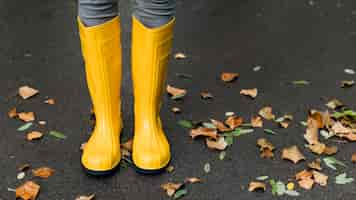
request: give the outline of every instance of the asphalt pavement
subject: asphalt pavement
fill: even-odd
[[[285,182],[297,172],[305,168],[307,161],[296,165],[280,159],[280,148],[297,144],[310,161],[317,157],[304,148],[303,135],[306,129],[298,123],[306,119],[308,109],[327,109],[324,105],[328,99],[337,98],[355,110],[356,88],[340,89],[340,81],[356,79],[355,75],[345,74],[344,68],[356,69],[356,2],[352,0],[202,0],[177,0],[177,20],[173,52],[184,52],[188,57],[183,60],[170,59],[168,83],[174,86],[187,89],[189,93],[180,101],[173,101],[165,94],[161,116],[172,150],[172,164],[175,168],[174,172],[153,176],[138,175],[131,167],[124,167],[112,176],[101,178],[93,178],[84,173],[80,164],[80,145],[88,139],[91,127],[89,118],[91,106],[86,84],[76,21],[76,0],[25,1],[17,0],[0,0],[0,65],[2,70],[0,74],[0,125],[0,200],[14,199],[14,193],[7,188],[15,188],[26,180],[34,180],[42,186],[37,200],[74,200],[76,196],[95,193],[98,200],[169,199],[159,186],[169,181],[183,181],[185,177],[195,176],[202,178],[202,183],[187,186],[188,194],[181,199],[198,200],[246,200],[257,199],[350,200],[356,197],[356,184],[338,185],[334,183],[335,175],[344,171],[356,178],[356,165],[350,162],[351,154],[356,151],[356,144],[335,143],[339,148],[339,153],[334,157],[347,163],[348,167],[337,172],[325,167],[324,172],[330,176],[327,187],[316,186],[309,191],[298,188],[301,197],[276,197],[271,195],[270,187],[265,193],[247,191],[248,183],[257,176],[266,175]],[[206,148],[203,140],[192,141],[187,130],[176,124],[181,119],[195,120],[224,119],[225,112],[234,112],[246,120],[256,114],[260,108],[267,105],[272,106],[276,115],[292,114],[295,118],[290,128],[282,129],[271,123],[266,123],[265,128],[273,129],[279,135],[268,135],[259,128],[253,133],[239,137],[226,151],[226,159],[218,160],[219,153]],[[130,72],[131,8],[128,1],[120,1],[121,7],[124,73],[122,86],[124,127],[122,135],[124,141],[132,136],[133,120],[133,102]],[[8,110],[14,106],[21,111],[35,111],[37,119],[48,121],[45,127],[35,126],[31,128],[47,133],[51,130],[62,131],[67,137],[64,141],[47,135],[42,140],[31,142],[25,140],[25,133],[15,130],[24,123],[7,117]],[[17,167],[28,162],[32,168],[48,166],[56,170],[55,174],[47,179],[32,178],[28,172],[24,180],[17,180]],[[272,160],[261,159],[255,143],[258,137],[266,137],[277,147],[276,158]],[[16,96],[18,87],[23,85],[30,85],[40,90],[40,95],[25,101]],[[225,84],[220,79],[221,72],[237,72],[241,77],[233,83]],[[255,87],[260,91],[255,100],[239,95],[241,89]],[[201,100],[199,93],[203,91],[209,91],[215,97],[211,100]],[[294,80],[308,80],[311,85],[297,86],[290,83]],[[43,104],[47,96],[56,99],[56,105]],[[174,114],[169,110],[174,106],[181,108],[182,114]],[[204,163],[211,163],[211,173],[204,173]],[[182,79],[177,73],[189,74],[191,79]],[[261,70],[253,71],[255,66],[261,66]]]

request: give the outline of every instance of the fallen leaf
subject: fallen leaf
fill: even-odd
[[[43,134],[41,132],[37,131],[31,131],[33,132],[29,132],[26,137],[27,139],[27,140],[31,141],[33,140],[42,138]]]
[[[312,178],[313,174],[311,171],[305,170],[303,170],[299,172],[295,175],[295,179],[298,180],[296,181],[310,178]]]
[[[206,99],[212,99],[213,97],[213,95],[211,93],[207,92],[201,92],[200,94],[201,98]]]
[[[18,180],[22,180],[25,176],[25,172],[20,172],[19,174],[18,172],[17,178]]]
[[[296,80],[291,82],[295,85],[308,85],[311,83],[309,81],[303,80]]]
[[[24,131],[31,127],[32,126],[32,122],[29,122],[21,126],[16,130],[18,131]]]
[[[39,91],[35,89],[28,86],[23,86],[19,88],[18,92],[20,96],[24,99],[27,99],[39,93]]]
[[[329,157],[324,157],[323,160],[325,164],[325,165],[334,170],[337,170],[336,165],[342,166],[345,167],[347,166],[342,162],[331,156],[327,156]]]
[[[308,167],[312,169],[315,169],[321,171],[322,169],[321,165],[321,161],[319,158],[315,160],[308,164]]]
[[[347,134],[352,133],[352,130],[344,126],[339,122],[337,122],[331,127],[333,128],[331,128],[334,133],[339,134]]]
[[[274,131],[270,129],[264,129],[264,132],[268,134],[275,135],[276,135],[278,134]]]
[[[270,159],[274,157],[274,153],[269,149],[263,149],[262,151],[261,149],[260,157],[262,158],[266,158]]]
[[[263,138],[259,138],[257,141],[257,145],[259,146],[261,151],[264,149],[270,149],[268,150],[273,151],[275,149],[274,145],[267,140],[268,139]]]
[[[314,184],[314,180],[311,178],[305,178],[307,179],[303,179],[299,181],[298,182],[299,186],[304,189],[308,190],[312,189],[312,188]]]
[[[27,162],[26,164],[24,164],[19,167],[18,166],[18,171],[25,171],[30,168],[30,166]]]
[[[181,59],[185,59],[186,57],[187,56],[183,53],[179,52],[180,53],[176,53],[174,56],[174,58],[178,60]]]
[[[270,177],[268,176],[260,176],[255,178],[257,179],[255,180],[263,181],[268,179]]]
[[[47,178],[53,175],[55,171],[55,170],[52,169],[48,167],[42,167],[32,170],[33,177],[34,176],[36,177]]]
[[[41,125],[46,125],[48,123],[45,121],[38,121],[38,124]]]
[[[201,179],[196,177],[189,177],[185,179],[185,183],[200,183],[201,181]]]
[[[272,112],[272,107],[268,106],[267,107],[263,107],[259,112],[259,115],[265,119],[267,120],[271,120],[275,118],[275,116]]]
[[[343,173],[335,177],[335,183],[338,184],[345,184],[350,183],[354,181],[354,178],[347,177],[346,173]]]
[[[304,135],[305,140],[311,145],[317,144],[321,143],[319,141],[318,132],[319,128],[322,128],[323,126],[322,117],[320,113],[316,112],[313,115],[310,111],[309,113],[307,123],[307,127],[306,132]]]
[[[171,96],[171,99],[179,99],[185,96],[187,92],[187,90],[173,87],[169,85],[168,84],[166,89],[167,91]]]
[[[336,135],[342,138],[345,138],[350,141],[356,141],[356,134],[352,133],[347,133],[349,134],[342,134]]]
[[[285,147],[282,151],[282,159],[286,159],[291,161],[295,164],[302,160],[305,160],[305,158],[302,153],[301,153],[296,145],[286,148]]]
[[[169,197],[172,197],[176,191],[182,187],[184,185],[181,183],[177,183],[169,182],[164,184],[163,185],[162,183],[161,188],[166,191],[166,192]]]
[[[259,126],[260,128],[263,127],[263,122],[261,117],[259,116],[254,116],[256,117],[251,117],[251,123],[252,127],[258,128]]]
[[[239,77],[239,74],[237,73],[233,73],[223,72],[221,75],[221,80],[223,80],[225,82],[231,82],[235,80]]]
[[[250,182],[249,185],[248,191],[251,192],[258,190],[262,190],[265,191],[266,189],[266,184],[262,182],[260,182],[252,181],[254,182]]]
[[[337,153],[338,149],[336,146],[326,146],[323,153],[327,155],[333,155]]]
[[[210,137],[216,140],[217,140],[218,136],[217,134],[217,130],[215,129],[200,127],[199,128],[193,129],[191,130],[190,135],[193,139],[197,137],[198,136],[205,136]]]
[[[60,139],[65,139],[68,137],[63,134],[63,133],[56,131],[50,131],[49,134],[50,135]]]
[[[213,126],[214,126],[221,132],[231,131],[231,128],[226,127],[225,124],[220,121],[212,119],[210,121],[212,122]]]
[[[225,116],[229,117],[235,115],[235,113],[233,112],[225,112]]]
[[[76,197],[76,199],[74,200],[93,200],[95,198],[95,194],[92,194],[88,196],[80,196]]]
[[[240,92],[240,94],[247,96],[251,96],[249,97],[253,98],[257,97],[258,92],[257,88],[252,88],[254,89],[242,89]]]
[[[180,113],[181,111],[181,109],[177,107],[174,107],[170,110],[174,113]]]
[[[351,157],[351,161],[354,163],[356,163],[356,153],[353,153]]]
[[[231,129],[235,129],[240,126],[243,122],[243,118],[235,116],[232,116],[228,117],[225,121],[225,122]]]
[[[289,126],[289,122],[288,122],[282,121],[284,122],[279,122],[279,125],[283,128],[288,128]]]
[[[132,152],[132,149],[133,141],[134,140],[130,139],[124,143],[121,144],[121,148],[123,148],[129,151],[130,152]]]
[[[16,198],[20,198],[24,200],[35,200],[39,192],[40,188],[40,186],[34,182],[32,181],[27,181],[22,185],[17,188],[16,189]]]
[[[18,116],[17,110],[15,107],[11,109],[10,110],[8,113],[9,118],[14,118]]]
[[[51,98],[46,100],[43,102],[50,105],[54,105],[55,104],[55,100]]]
[[[339,100],[334,98],[334,99],[331,100],[325,104],[328,108],[335,110],[336,109],[344,106],[344,104]]]
[[[315,183],[319,184],[321,186],[326,186],[327,184],[328,176],[322,173],[318,172],[314,170],[312,171],[313,175],[313,176]]]
[[[341,87],[344,88],[348,88],[352,87],[355,83],[355,81],[351,80],[344,80],[342,81],[341,82]]]
[[[35,117],[34,112],[20,112],[22,113],[18,113],[18,115],[19,119],[23,120],[25,122],[30,122],[35,120]]]
[[[307,145],[307,146],[312,152],[317,154],[320,155],[323,153],[324,153],[326,146],[325,144],[321,143],[314,143],[316,144]]]
[[[187,189],[180,189],[176,191],[173,197],[174,200],[178,199],[184,196],[188,193]]]
[[[178,123],[179,125],[185,128],[192,128],[193,127],[193,123],[191,121],[187,120],[179,120]]]
[[[225,137],[219,137],[216,141],[208,138],[206,138],[206,144],[208,147],[208,148],[212,149],[221,150],[225,150],[228,145],[224,138]]]
[[[166,170],[168,173],[172,173],[174,170],[176,168],[172,165],[171,165],[167,167]]]

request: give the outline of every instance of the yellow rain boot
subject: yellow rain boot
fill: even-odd
[[[99,25],[90,27],[85,27],[78,17],[79,30],[81,42],[82,52],[85,64],[87,82],[93,105],[94,111],[96,118],[96,124],[93,133],[84,148],[81,161],[83,166],[88,173],[95,175],[105,175],[111,173],[115,167],[119,164],[121,157],[119,135],[122,127],[121,112],[120,88],[121,82],[121,54],[120,31],[120,22],[118,17]]]
[[[162,93],[164,92],[167,67],[167,62],[169,58],[172,45],[173,33],[174,19],[167,24],[160,27],[151,29],[146,27],[133,16],[132,45],[132,72],[134,92],[134,111],[135,117],[134,134],[132,158],[138,172],[148,174],[159,173],[169,164],[170,158],[170,147],[162,128],[161,121],[159,116]]]

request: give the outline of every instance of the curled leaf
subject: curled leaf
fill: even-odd
[[[208,148],[212,149],[221,150],[225,150],[228,145],[224,138],[225,137],[220,137],[216,140],[214,140],[207,138],[206,139],[206,144],[208,147]]]
[[[52,169],[48,167],[40,167],[42,168],[39,168],[32,170],[33,177],[34,176],[36,177],[47,178],[53,175],[55,171],[55,170]]]
[[[212,119],[211,120],[212,124],[221,132],[224,132],[231,131],[231,128],[226,127],[225,124],[220,121]]]
[[[231,129],[235,129],[241,125],[242,125],[243,121],[244,120],[240,117],[235,116],[231,116],[227,118],[225,122]]]
[[[261,190],[265,191],[266,189],[266,184],[262,182],[252,181],[254,182],[250,182],[249,185],[248,191],[251,192],[259,190]]]
[[[315,169],[321,171],[322,169],[321,165],[321,161],[319,158],[315,160],[308,164],[308,167],[311,169]]]
[[[174,58],[178,60],[183,59],[187,58],[186,57],[186,55],[184,53],[180,52],[178,54],[177,52],[174,56]]]
[[[185,96],[187,92],[185,89],[176,88],[169,85],[168,84],[166,89],[167,91],[171,96],[171,99],[179,99]]]
[[[240,94],[251,97],[252,98],[258,97],[257,96],[258,92],[257,88],[252,88],[254,89],[242,89],[240,92]]]
[[[334,98],[334,99],[331,100],[325,104],[328,108],[335,110],[336,109],[344,106],[344,104],[339,100]]]
[[[82,195],[75,198],[77,199],[74,200],[93,200],[95,198],[95,194],[90,194],[92,195],[86,196]]]
[[[161,187],[162,189],[166,191],[166,192],[169,197],[173,196],[175,192],[183,186],[183,184],[182,183],[178,183],[168,182],[169,183],[162,184]]]
[[[223,72],[221,75],[221,80],[223,80],[225,82],[231,82],[238,78],[239,76],[239,74],[237,73],[233,73]]]
[[[268,106],[267,107],[263,107],[259,112],[259,115],[265,119],[267,120],[271,120],[275,118],[275,116],[272,112],[272,107]]]
[[[171,107],[171,111],[174,113],[180,113],[181,111],[181,109],[177,107],[173,107],[172,109]]]
[[[25,122],[30,122],[35,120],[35,117],[34,112],[20,112],[22,113],[18,113],[18,115],[19,119],[20,119]]]
[[[254,128],[261,127],[259,128],[263,127],[263,122],[261,117],[260,116],[256,116],[251,118],[251,123],[252,127],[256,127]]]
[[[217,134],[217,130],[215,129],[200,127],[199,128],[193,129],[191,130],[190,135],[193,139],[197,137],[198,136],[204,136],[212,138],[216,140],[217,140],[218,136]]]
[[[188,177],[185,179],[185,183],[200,183],[201,181],[201,179],[196,177]]]
[[[313,176],[315,183],[319,184],[321,186],[326,186],[327,184],[328,176],[320,172],[318,172],[314,170],[312,171],[313,175]]]
[[[26,137],[27,139],[27,140],[31,141],[33,140],[42,138],[43,134],[41,132],[37,131],[33,131],[29,133],[28,133]]]
[[[206,99],[212,99],[213,97],[213,95],[211,93],[207,92],[203,91],[205,92],[201,92],[200,94],[201,98]]]

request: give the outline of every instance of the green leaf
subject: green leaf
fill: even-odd
[[[345,184],[350,183],[354,181],[354,178],[347,177],[346,173],[343,173],[335,177],[335,183],[338,184]]]
[[[203,122],[203,126],[206,128],[211,128],[216,129],[217,128],[214,124],[207,122]]]
[[[255,180],[263,181],[268,179],[270,177],[268,176],[260,176],[255,178],[257,179]]]
[[[33,124],[32,122],[29,122],[21,126],[16,130],[18,131],[24,131],[31,127]]]
[[[337,170],[336,165],[339,165],[345,167],[347,166],[342,162],[331,156],[329,156],[324,158],[323,159],[324,163],[330,168],[334,170]]]
[[[225,138],[224,138],[226,143],[227,143],[228,146],[230,146],[234,143],[233,142],[234,139],[232,135],[228,135],[230,136],[225,136]]]
[[[219,156],[219,160],[224,160],[226,156],[226,152],[225,151],[221,151],[223,152],[220,152]]]
[[[205,173],[209,173],[211,169],[210,163],[207,163],[204,165],[204,169]]]
[[[188,193],[187,189],[178,189],[180,190],[176,191],[173,197],[173,199],[178,199],[182,197]]]
[[[269,180],[269,182],[272,188],[272,195],[275,195],[277,192],[277,188],[276,183],[274,179],[270,179],[272,180]]]
[[[237,137],[242,135],[254,132],[254,129],[245,129],[237,128],[233,131],[224,133],[223,136],[233,136]]]
[[[240,135],[246,134],[254,132],[254,129],[240,129]]]
[[[284,183],[280,181],[279,180],[276,184],[276,192],[278,196],[280,196],[284,194],[286,190],[286,187]]]
[[[296,80],[291,82],[295,85],[308,85],[311,83],[309,81],[303,80]]]
[[[348,110],[350,109],[346,110],[345,110],[341,112],[334,112],[331,116],[338,119],[339,118],[348,116],[354,118],[356,118],[356,112],[352,110]]]
[[[178,123],[179,125],[185,128],[193,128],[193,125],[191,121],[185,120],[179,120]]]
[[[275,122],[279,123],[284,121],[284,117],[280,117],[276,119],[275,118]]]
[[[275,135],[276,135],[278,134],[274,131],[270,129],[264,129],[264,132],[268,134]]]
[[[65,139],[68,137],[63,134],[63,133],[56,131],[50,131],[49,134],[50,135],[60,139]]]

